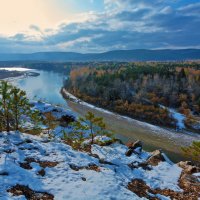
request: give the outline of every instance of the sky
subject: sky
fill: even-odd
[[[195,48],[200,48],[200,0],[0,0],[0,53],[28,53],[45,51],[79,52],[83,53],[102,52],[113,50],[126,49],[172,49]]]

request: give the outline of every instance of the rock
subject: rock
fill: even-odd
[[[84,177],[80,178],[84,181],[86,181],[86,178]]]
[[[179,184],[180,188],[184,190],[184,192],[190,194],[190,197],[194,196],[195,198],[192,199],[197,199],[198,196],[200,196],[200,186],[199,181],[197,177],[192,175],[193,174],[188,174],[183,171],[179,180]]]
[[[152,194],[153,191],[151,189],[142,179],[136,179],[132,180],[132,181],[128,183],[127,188],[128,189],[134,193],[139,197],[141,198],[143,197],[150,200],[159,200],[159,198],[155,197],[156,196]]]
[[[0,176],[8,176],[10,174],[8,172],[4,171],[0,171]]]
[[[117,166],[117,165],[111,162],[109,162],[103,159],[99,159],[99,163],[104,164],[110,165],[114,165]]]
[[[160,162],[166,161],[165,160],[165,159],[163,155],[162,154],[161,150],[156,150],[150,154],[153,154],[151,156],[147,161],[147,163],[153,166],[157,166],[159,163]]]
[[[38,192],[33,190],[27,186],[16,184],[18,185],[16,185],[6,191],[13,194],[13,196],[19,196],[23,195],[27,198],[25,199],[34,200],[54,200],[54,196],[51,194],[44,192]]]
[[[133,149],[128,149],[125,154],[127,157],[130,157],[134,151]]]
[[[130,155],[131,157],[132,153],[135,153],[140,154],[142,150],[142,142],[138,140],[139,141],[134,142],[136,143],[131,142],[126,145],[128,148],[128,149],[125,154],[125,155],[129,157]]]
[[[23,142],[27,143],[31,143],[33,142],[29,139],[27,139]]]
[[[96,154],[89,153],[88,155],[98,159],[100,159],[100,157]]]
[[[129,148],[131,148],[132,147],[134,143],[133,142],[129,142],[125,145]]]
[[[44,174],[46,174],[44,169],[40,169],[42,170],[38,171],[37,175],[39,175],[43,177],[46,175]]]
[[[197,173],[200,172],[200,168],[192,164],[192,162],[188,161],[182,161],[176,164],[178,165],[178,166],[182,168],[183,168],[184,172],[184,173],[189,174]]]
[[[127,144],[127,146],[129,149],[133,149],[134,150],[139,147],[142,149],[142,142],[138,140],[134,143],[132,142],[131,142]]]
[[[59,119],[58,119],[60,123],[61,126],[66,127],[70,124],[69,123],[76,121],[74,120],[76,119],[72,116],[68,115],[64,115]]]

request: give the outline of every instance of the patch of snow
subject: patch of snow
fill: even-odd
[[[150,171],[146,171],[140,168],[132,171],[127,165],[133,162],[143,163],[149,156],[148,152],[144,152],[140,155],[133,154],[129,157],[124,156],[127,149],[127,147],[123,145],[117,143],[110,146],[102,147],[97,146],[99,145],[93,145],[92,152],[95,154],[99,155],[99,157],[105,160],[113,163],[116,165],[115,169],[120,177],[124,177],[125,182],[126,181],[130,181],[137,178],[139,179],[143,179],[151,188],[171,189],[175,191],[181,191],[181,190],[178,185],[178,182],[182,169],[175,164],[170,163],[166,162],[162,162],[151,170]]]
[[[197,177],[197,178],[200,183],[200,172],[198,173],[194,173],[193,175]]]
[[[110,137],[104,136],[95,136],[94,138],[94,142],[102,142],[102,143],[111,141],[112,139]],[[85,145],[90,144],[92,140],[91,139],[87,139],[83,141],[85,142],[81,143],[84,145],[85,143]]]
[[[184,129],[185,129],[185,125],[184,122],[186,117],[184,117],[186,116],[182,114],[173,109],[169,108],[171,109],[168,109],[170,113],[171,113],[173,118],[177,120],[177,125],[178,129],[181,129],[179,130]]]
[[[9,200],[15,198],[6,192],[8,188],[12,187],[16,184],[27,185],[32,189],[36,191],[52,193],[55,197],[55,200],[68,199],[73,200],[90,200],[95,199],[100,200],[119,199],[117,200],[126,199],[142,199],[127,189],[120,178],[116,176],[112,170],[106,167],[100,166],[101,172],[83,169],[84,170],[76,171],[72,170],[69,165],[72,164],[78,166],[87,166],[90,164],[100,165],[98,159],[91,157],[86,153],[79,152],[75,151],[69,146],[59,142],[55,142],[43,143],[40,137],[23,134],[19,134],[12,132],[9,136],[9,141],[7,141],[7,133],[1,133],[0,144],[0,171],[4,170],[4,171],[8,172],[8,176],[0,176],[0,199],[4,198]],[[27,170],[20,167],[19,162],[23,162],[26,157],[32,157],[41,161],[49,161],[58,162],[58,165],[52,168],[45,168],[45,177],[37,176],[37,172],[42,168],[36,163],[30,163],[33,169]],[[9,158],[5,159],[6,155],[4,151],[5,147],[10,147],[10,143],[14,146],[15,152],[9,154]],[[25,139],[30,139],[33,143],[24,143]],[[25,199],[23,197],[17,197],[16,199]],[[15,154],[15,161],[13,158],[13,154]],[[84,182],[82,178],[87,179]]]

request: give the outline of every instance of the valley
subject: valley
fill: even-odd
[[[54,71],[32,70],[41,75],[34,77],[25,77],[11,81],[15,85],[26,91],[28,96],[30,99],[44,101],[55,105],[59,105],[69,110],[76,116],[82,116],[88,112],[86,111],[91,111],[105,119],[108,129],[112,131],[124,142],[134,141],[138,139],[144,142],[144,149],[149,151],[157,149],[163,149],[173,161],[178,161],[188,159],[182,154],[181,147],[189,145],[192,141],[200,139],[199,135],[186,132],[179,131],[177,132],[172,129],[168,128],[163,128],[147,123],[139,121],[126,117],[106,111],[106,112],[102,109],[96,109],[95,107],[88,104],[83,104],[68,100],[66,101],[60,93],[60,91],[63,86],[63,81],[66,77],[61,73],[57,73]]]

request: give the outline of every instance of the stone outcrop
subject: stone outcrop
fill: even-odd
[[[133,152],[134,153],[139,154],[142,152],[142,142],[138,140],[139,141],[134,142],[136,143],[131,142],[126,145],[128,148],[128,149],[125,154],[127,156],[131,156]]]
[[[163,155],[161,150],[156,150],[152,152],[150,157],[147,161],[147,163],[153,166],[156,166],[161,162],[165,161],[165,159]]]
[[[182,161],[178,163],[178,166],[182,168],[183,168],[184,172],[188,174],[191,174],[200,172],[200,167],[195,166],[191,161]]]

